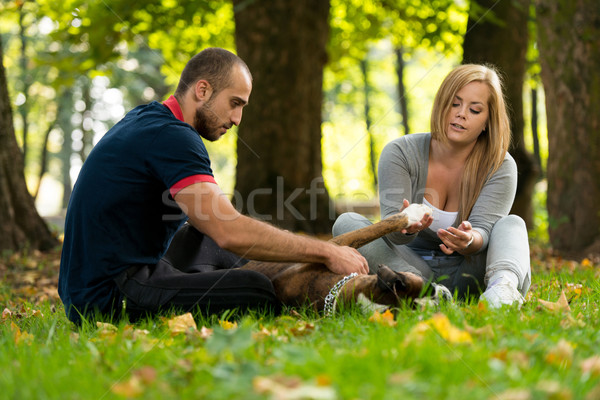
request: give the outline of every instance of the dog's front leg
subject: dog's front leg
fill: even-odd
[[[330,240],[337,244],[357,248],[361,247],[387,234],[400,231],[419,221],[427,214],[431,215],[433,211],[428,206],[421,204],[412,204],[400,213],[363,228],[334,237]]]

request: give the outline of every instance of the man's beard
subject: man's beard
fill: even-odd
[[[200,135],[202,137],[210,141],[217,141],[222,135],[220,131],[224,125],[211,109],[211,103],[210,101],[197,109],[194,120],[194,128]]]

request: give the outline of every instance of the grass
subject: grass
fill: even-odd
[[[386,314],[378,321],[356,309],[346,310],[332,318],[323,318],[309,310],[289,310],[282,316],[253,314],[234,319],[229,315],[208,317],[196,316],[197,329],[192,326],[177,334],[174,315],[146,320],[132,326],[124,321],[102,326],[91,324],[76,329],[64,316],[64,309],[51,290],[56,274],[56,255],[6,255],[0,265],[0,272],[4,276],[0,289],[0,304],[5,311],[0,322],[0,397],[10,399],[119,399],[123,398],[298,399],[600,399],[600,287],[598,266],[587,260],[577,263],[552,257],[541,247],[533,251],[534,279],[527,303],[520,309],[510,308],[491,310],[477,303],[443,305],[439,308],[399,309],[393,321]],[[563,291],[569,300],[569,304],[557,302]]]

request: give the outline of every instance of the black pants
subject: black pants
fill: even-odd
[[[234,309],[242,310],[255,309],[269,310],[279,312],[282,304],[277,300],[271,281],[264,275],[254,271],[237,269],[248,261],[219,247],[211,238],[199,232],[189,224],[185,224],[175,235],[165,256],[155,265],[135,266],[119,275],[116,279],[117,286],[126,300],[126,311],[131,319],[135,320],[144,315],[152,315],[163,310],[176,309],[182,312],[192,312],[198,310],[203,313],[212,314]]]

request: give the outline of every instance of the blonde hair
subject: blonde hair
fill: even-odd
[[[456,95],[459,90],[471,82],[481,82],[487,85],[489,89],[488,109],[489,109],[488,119],[485,130],[480,134],[472,151],[466,161],[460,186],[460,197],[458,215],[458,221],[467,220],[478,197],[485,183],[500,167],[508,150],[511,136],[509,119],[502,89],[502,82],[496,70],[490,66],[474,64],[467,64],[456,67],[448,74],[439,88],[434,101],[430,120],[432,139],[447,144],[447,116]]]

